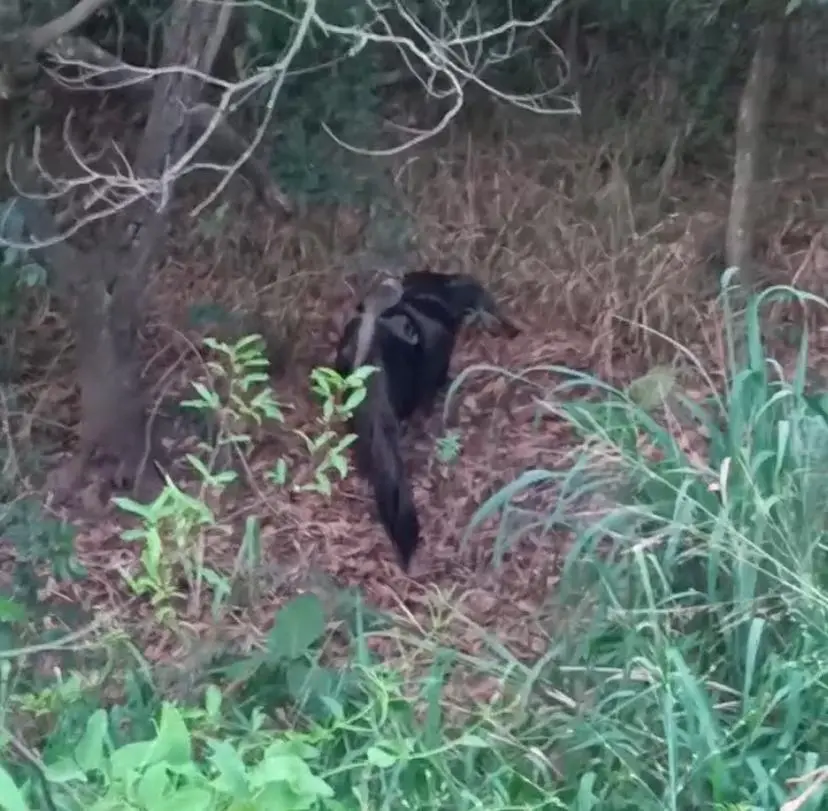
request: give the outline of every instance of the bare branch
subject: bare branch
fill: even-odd
[[[101,8],[111,1],[109,0],[81,0],[65,13],[29,33],[28,38],[29,47],[37,54],[56,40],[72,31],[83,23],[88,18]]]
[[[294,69],[293,63],[311,31],[335,37],[351,47],[339,62],[369,47],[393,47],[428,97],[451,100],[450,106],[435,126],[425,129],[405,128],[407,141],[391,147],[368,149],[347,144],[322,121],[326,133],[343,148],[364,155],[388,156],[399,153],[443,131],[462,108],[466,87],[472,82],[497,99],[542,114],[577,114],[577,103],[561,94],[560,85],[527,94],[506,94],[481,76],[489,68],[514,56],[519,50],[522,32],[539,31],[564,0],[551,0],[539,14],[528,20],[510,19],[486,30],[477,4],[473,1],[459,18],[452,20],[444,9],[434,32],[412,13],[403,0],[365,0],[372,18],[359,25],[341,25],[323,18],[316,0],[306,0],[295,15],[261,0],[245,3],[285,17],[292,23],[292,36],[277,60],[233,83],[210,76],[207,67],[215,56],[234,7],[234,0],[199,0],[215,6],[215,33],[194,58],[156,68],[127,65],[84,38],[59,34],[59,21],[64,25],[103,5],[106,0],[82,0],[68,13],[36,31],[50,59],[49,75],[71,89],[122,89],[144,97],[163,92],[162,86],[176,76],[180,82],[212,85],[222,91],[218,104],[185,104],[187,125],[195,132],[186,149],[148,175],[140,158],[129,168],[119,146],[112,144],[115,155],[108,168],[100,169],[99,160],[82,155],[71,138],[68,122],[64,132],[66,146],[76,165],[76,177],[57,179],[44,172],[51,197],[82,191],[83,201],[81,214],[67,233],[72,233],[94,221],[129,208],[140,201],[155,207],[165,207],[175,181],[201,168],[222,174],[213,191],[190,212],[197,217],[226,187],[235,173],[243,173],[264,199],[289,212],[289,202],[269,180],[268,168],[253,156],[273,120],[276,104],[286,80],[315,68]],[[252,94],[267,92],[261,124],[248,143],[227,124],[227,116]],[[564,53],[546,37],[555,56],[565,65]],[[198,156],[206,148],[213,152],[203,161]]]
[[[102,89],[122,89],[148,101],[154,89],[151,80],[166,74],[184,72],[220,87],[233,98],[239,93],[249,89],[258,89],[267,83],[267,76],[259,74],[239,83],[224,82],[194,68],[143,68],[125,64],[86,38],[65,36],[54,42],[48,51],[57,67],[51,72],[55,79],[71,89],[94,87]],[[252,155],[255,145],[251,147],[224,118],[224,112],[209,104],[199,103],[190,110],[195,132],[202,133],[210,130],[211,140],[204,147],[223,163],[202,164],[194,168],[209,168],[221,172],[238,163],[238,155],[247,154],[238,170],[252,186],[261,199],[289,214],[293,210],[289,200],[270,179],[268,168]],[[65,77],[59,72],[62,66],[82,70],[82,76],[75,78]],[[232,2],[224,5],[232,7]]]
[[[253,140],[248,148],[229,168],[213,192],[191,212],[193,217],[197,216],[206,206],[210,204],[227,185],[233,175],[251,155],[261,141],[272,117],[276,102],[291,63],[301,48],[314,15],[315,0],[308,0],[305,13],[283,58],[272,69],[277,75],[272,87],[265,109],[265,114]],[[205,130],[202,136],[169,172],[181,174],[192,160],[199,148],[205,144],[215,126]],[[219,105],[219,113],[228,107],[232,98],[232,93],[226,90]]]

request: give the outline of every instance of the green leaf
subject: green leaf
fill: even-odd
[[[314,440],[313,445],[313,450],[317,451],[325,445],[335,436],[334,432],[329,430],[325,430]]]
[[[342,703],[330,696],[323,695],[320,696],[320,700],[332,717],[337,721],[342,721],[345,716],[345,711]]]
[[[459,742],[462,745],[473,748],[490,748],[492,745],[479,736],[474,734],[469,733],[462,737]]]
[[[293,599],[283,606],[276,614],[274,625],[268,636],[267,649],[276,661],[295,659],[308,652],[316,641],[321,638],[325,631],[325,614],[321,601],[314,594],[303,594]]]
[[[287,480],[288,474],[286,459],[279,459],[274,468],[269,474],[269,476],[274,483],[283,487]]]
[[[21,285],[31,288],[44,285],[47,279],[47,274],[44,268],[40,265],[36,263],[28,263],[19,268],[19,279]]]
[[[183,408],[187,409],[191,409],[210,410],[211,408],[210,403],[205,403],[200,400],[185,400],[181,401],[179,405]]]
[[[304,442],[308,453],[313,453],[313,440],[306,434],[302,431],[297,429],[298,430],[294,430],[294,434],[298,435]]]
[[[310,374],[310,378],[313,384],[330,392],[332,388],[336,388],[343,382],[341,377],[337,371],[328,367],[321,366],[313,369]]]
[[[141,775],[135,786],[136,799],[142,807],[150,809],[157,808],[159,803],[164,797],[171,784],[166,762],[160,762],[152,765]]]
[[[316,490],[326,496],[330,496],[332,493],[332,489],[331,484],[324,472],[320,470],[317,473],[315,477],[316,485]]]
[[[325,781],[313,774],[307,763],[297,755],[289,754],[276,755],[268,754],[252,772],[251,777],[251,785],[257,788],[264,787],[271,783],[285,783],[301,798],[313,799],[333,796],[333,790]]]
[[[269,383],[270,379],[268,375],[264,372],[251,372],[245,376],[242,382],[245,389],[246,390],[258,383]],[[260,392],[259,396],[270,396],[270,391]]]
[[[0,766],[0,808],[4,811],[29,811],[29,808],[22,794],[9,774],[1,764]]]
[[[254,800],[249,803],[247,807],[238,810],[242,811],[259,811],[259,809],[284,809],[288,811],[305,811],[314,807],[319,807],[315,797],[297,797],[296,793],[284,782],[273,782],[267,784],[256,792]],[[236,811],[235,805],[232,811]]]
[[[337,453],[343,453],[349,447],[354,443],[357,438],[357,434],[346,434],[340,441],[332,450],[332,452]]]
[[[186,454],[186,460],[203,479],[208,481],[213,477],[207,468],[203,461],[191,454]]]
[[[147,534],[146,530],[138,528],[136,529],[124,530],[121,534],[121,538],[126,541],[144,540],[146,538]]]
[[[382,769],[386,769],[392,767],[398,762],[398,758],[385,750],[378,747],[372,746],[366,752],[367,761],[372,765]]]
[[[255,333],[251,333],[238,340],[234,347],[235,353],[238,354],[244,349],[253,345],[262,344],[264,340],[261,334]]]
[[[220,408],[220,400],[217,393],[209,390],[201,383],[197,381],[193,381],[191,384],[203,402],[214,408]]]
[[[266,418],[280,422],[284,422],[284,413],[281,406],[275,403],[267,402],[262,407],[262,412]]]
[[[222,700],[222,694],[219,688],[213,684],[207,686],[205,697],[205,706],[208,717],[212,720],[218,719],[220,713]]]
[[[165,702],[162,706],[157,742],[164,754],[164,759],[173,764],[182,764],[191,762],[192,758],[190,734],[180,712],[175,705],[169,702]]]
[[[336,455],[331,457],[330,462],[331,466],[338,471],[342,479],[346,478],[348,472],[346,459],[342,456]]]
[[[148,806],[154,811],[199,811],[209,811],[217,807],[212,792],[206,789],[192,786],[185,786],[174,794],[164,798],[152,806]]]
[[[363,387],[352,392],[348,397],[342,407],[342,411],[347,414],[350,414],[365,400],[367,393]]]
[[[367,365],[361,367],[353,372],[346,378],[345,383],[348,387],[353,387],[356,385],[364,384],[365,380],[379,368],[375,366]]]
[[[4,597],[0,597],[0,623],[7,623],[22,622],[26,620],[27,616],[27,611],[24,605],[14,600]]]
[[[103,770],[105,758],[104,743],[108,736],[108,716],[106,710],[98,709],[89,718],[83,735],[75,748],[74,757],[79,766],[86,772],[97,770]]]
[[[58,760],[49,764],[44,764],[44,775],[49,783],[66,783],[74,781],[86,782],[86,776],[84,772],[73,759],[67,757],[63,757]]]
[[[644,410],[649,411],[663,405],[676,383],[675,372],[668,366],[657,366],[643,376],[636,379],[628,386],[627,393],[630,399]]]
[[[330,381],[324,378],[314,378],[312,388],[313,392],[323,398],[330,398],[334,392]]]
[[[285,669],[285,680],[290,696],[298,705],[306,701],[309,690],[311,675],[315,669],[311,664],[303,659],[299,659],[290,663]]]
[[[125,512],[129,512],[143,518],[148,518],[151,514],[153,505],[145,505],[137,502],[127,497],[118,497],[112,499],[113,503]]]
[[[132,772],[143,768],[153,761],[155,741],[141,741],[126,744],[112,753],[110,760],[111,777],[115,780],[124,780]]]
[[[250,786],[250,781],[246,767],[238,752],[228,741],[207,740],[212,752],[210,759],[220,775],[212,782],[218,789],[238,799],[251,797]]]

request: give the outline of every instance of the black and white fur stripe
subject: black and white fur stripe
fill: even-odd
[[[419,526],[410,486],[400,454],[400,424],[418,411],[427,415],[432,412],[439,394],[449,382],[449,368],[458,333],[467,316],[479,310],[497,318],[511,338],[520,332],[500,314],[490,294],[470,276],[440,274],[429,271],[417,271],[404,276],[400,296],[368,297],[345,327],[337,352],[336,368],[343,375],[366,363],[377,366],[381,371],[368,378],[368,395],[355,412],[353,428],[358,435],[357,453],[360,470],[373,484],[381,522],[394,545],[403,568],[407,569],[420,541]]]

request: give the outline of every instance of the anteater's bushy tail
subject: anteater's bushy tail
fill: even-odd
[[[372,483],[380,519],[397,552],[402,568],[407,569],[420,541],[419,524],[410,483],[407,476],[400,449],[400,427],[388,395],[386,375],[382,365],[382,354],[376,344],[375,337],[377,320],[384,310],[395,305],[402,296],[402,285],[396,279],[386,279],[363,301],[360,315],[347,327],[338,352],[336,364],[340,372],[347,373],[365,364],[373,365],[379,368],[366,380],[366,396],[354,412],[353,427],[357,436],[355,447],[360,472]]]
[[[400,428],[387,394],[384,371],[380,370],[367,380],[367,396],[354,415],[354,427],[357,435],[356,446],[357,458],[361,471],[372,484],[380,520],[394,545],[402,567],[407,570],[420,541],[420,529],[410,481],[407,476],[400,448]]]

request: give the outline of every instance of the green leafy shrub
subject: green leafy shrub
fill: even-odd
[[[234,582],[242,572],[254,569],[259,561],[258,519],[248,516],[234,571],[227,577],[205,564],[205,552],[211,538],[234,531],[219,521],[212,504],[240,475],[232,465],[237,462],[249,477],[253,474],[246,462],[254,443],[254,430],[271,423],[284,424],[284,407],[275,398],[265,371],[268,365],[261,336],[251,334],[230,345],[208,337],[204,342],[217,356],[206,364],[211,381],[192,383],[196,397],[181,405],[207,415],[212,428],[211,442],[200,442],[199,455],[189,454],[187,459],[201,481],[199,494],[188,495],[166,476],[166,486],[151,504],[141,504],[126,496],[114,499],[120,508],[141,518],[140,527],[123,531],[123,539],[142,543],[139,575],[123,574],[135,594],[148,595],[164,622],[177,614],[173,605],[182,577],[187,586],[189,614],[199,613],[205,588],[212,592],[212,615],[217,620],[225,607]],[[303,440],[311,463],[309,479],[292,475],[287,458],[280,458],[269,475],[270,480],[294,493],[313,491],[331,495],[331,474],[346,477],[348,468],[345,452],[356,437],[351,433],[339,439],[335,429],[349,417],[365,396],[364,382],[373,367],[363,367],[344,379],[331,369],[319,368],[311,373],[313,391],[322,402],[322,414],[317,420],[320,434],[313,436],[293,430]]]
[[[438,656],[432,680],[423,684],[418,695],[410,695],[404,678],[370,655],[364,636],[355,640],[352,661],[339,668],[327,668],[328,681],[319,677],[323,670],[309,667],[300,680],[285,679],[295,708],[290,718],[273,707],[264,691],[244,706],[233,702],[234,693],[212,681],[186,702],[133,703],[127,719],[123,703],[107,709],[85,705],[85,722],[71,733],[65,728],[52,732],[43,758],[21,757],[19,748],[6,747],[18,755],[0,766],[1,805],[14,811],[37,809],[171,808],[181,804],[200,809],[273,808],[357,809],[404,801],[407,808],[506,809],[554,809],[562,807],[548,788],[550,771],[532,764],[532,755],[482,717],[460,727],[441,724],[439,678],[448,672],[451,657]],[[310,661],[318,650],[326,619],[318,598],[304,594],[279,610],[267,645],[270,664]],[[325,714],[310,712],[309,695],[314,692]],[[150,710],[157,723],[148,728],[145,713]],[[357,624],[365,628],[365,617],[358,617]]]

